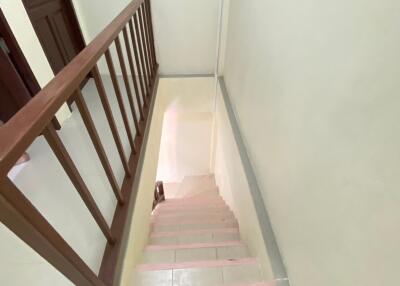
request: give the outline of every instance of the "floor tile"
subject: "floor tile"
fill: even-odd
[[[239,233],[214,233],[213,236],[213,241],[216,242],[229,241],[233,241],[240,240],[240,236]]]
[[[236,284],[241,283],[252,283],[261,281],[261,275],[259,269],[259,265],[257,264],[253,264],[249,265],[245,265],[231,266],[223,267],[223,277],[225,285],[228,285],[236,283]]]
[[[171,286],[172,284],[172,270],[163,270],[159,271],[155,271],[141,272],[136,273],[136,274],[133,285],[131,286]]]
[[[151,263],[173,263],[175,260],[175,250],[161,250],[159,251],[145,251],[142,258],[142,263],[146,264]]]
[[[199,243],[203,243],[212,242],[213,239],[212,234],[213,233],[206,233],[204,234],[187,235],[183,235],[178,238],[179,245],[180,244],[184,244]]]
[[[150,244],[158,244],[162,245],[169,244],[177,244],[178,242],[178,238],[173,236],[169,236],[171,237],[154,237],[150,238]]]
[[[204,260],[202,261],[211,260],[215,260],[217,256],[216,253],[216,248],[202,248],[198,249],[186,249],[176,250],[176,256],[175,258],[176,262],[184,262],[195,261],[199,261]]]
[[[244,246],[231,246],[229,247],[223,247],[217,248],[217,259],[237,259],[249,257],[249,254],[247,248]]]
[[[222,269],[220,268],[204,268],[200,269],[178,269],[173,271],[173,286],[219,286],[223,284]]]

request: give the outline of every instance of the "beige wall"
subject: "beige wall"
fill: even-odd
[[[214,157],[214,165],[213,167],[217,186],[221,195],[233,211],[239,223],[241,238],[247,245],[252,256],[259,258],[262,265],[263,274],[266,281],[272,281],[274,278],[267,252],[251,195],[248,183],[243,167],[238,148],[235,141],[233,131],[228,116],[222,96],[220,86],[218,85],[215,116]]]
[[[30,21],[25,9],[21,1],[9,0],[0,0],[0,6],[11,28],[13,33],[19,44],[21,49],[25,56],[33,72],[41,87],[43,87],[54,77],[54,73],[53,73]],[[56,115],[60,123],[64,122],[71,114],[65,103],[60,109]]]
[[[160,78],[149,135],[148,143],[146,149],[143,166],[140,177],[139,185],[130,233],[128,246],[124,263],[122,279],[120,285],[130,285],[134,272],[135,267],[140,261],[143,249],[147,243],[149,228],[154,186],[157,178],[157,170],[161,157],[160,153],[162,148],[161,137],[163,130],[164,113],[174,105],[175,110],[182,110],[183,107],[187,112],[194,112],[200,110],[212,110],[212,101],[204,99],[213,98],[213,94],[208,94],[209,86],[213,86],[209,81],[213,82],[213,78]],[[192,96],[197,94],[199,97]]]
[[[160,72],[163,74],[213,74],[215,69],[215,64],[217,41],[217,35],[218,23],[220,0],[171,0],[167,1],[163,0],[152,0],[152,4],[153,16],[157,53],[160,64]]]
[[[256,173],[293,286],[315,286],[394,285],[398,283],[400,224],[400,177],[399,78],[400,56],[399,19],[400,2],[392,0],[374,1],[288,1],[262,0],[246,1],[232,0],[230,4],[229,29],[224,74],[228,90],[236,111],[243,136]]]
[[[164,116],[163,130],[160,148],[160,157],[158,166],[157,179],[166,182],[181,182],[185,176],[204,175],[210,173],[211,147],[211,136],[213,120],[214,86],[216,81],[211,77],[205,77],[203,78],[187,78],[165,79],[160,87],[166,96],[166,104]]]

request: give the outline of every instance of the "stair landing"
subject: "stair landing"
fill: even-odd
[[[149,244],[144,251],[141,264],[137,267],[133,285],[138,286],[218,286],[222,285],[235,286],[270,286],[274,284],[263,282],[260,266],[257,258],[250,256],[246,245],[241,240],[237,220],[232,212],[219,195],[216,188],[212,190],[202,192],[196,190],[195,195],[187,195],[181,198],[168,200],[157,206],[152,216],[152,229],[149,239]]]

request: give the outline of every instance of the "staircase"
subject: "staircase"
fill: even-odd
[[[273,285],[263,282],[259,264],[257,258],[250,257],[247,247],[241,240],[237,221],[233,213],[218,193],[215,187],[213,189],[198,193],[198,188],[181,198],[169,199],[156,207],[152,215],[152,231],[149,238],[149,245],[145,248],[141,264],[137,267],[133,286],[211,286],[222,285],[237,286],[241,285],[266,286]]]

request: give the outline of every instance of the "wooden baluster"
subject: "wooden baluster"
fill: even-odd
[[[149,59],[147,46],[145,33],[144,29],[143,16],[142,17],[143,11],[143,6],[141,5],[138,11],[139,24],[140,28],[140,33],[142,41],[144,56],[146,67],[147,68],[148,84],[150,89],[151,83],[151,78],[152,78],[150,65],[149,63]],[[149,94],[147,95],[150,95],[150,91]]]
[[[113,191],[119,203],[121,206],[124,202],[122,194],[120,190],[114,174],[111,167],[98,133],[85,101],[80,90],[79,89],[76,91],[75,102],[82,117],[84,123],[97,153],[99,157],[101,163],[104,169]]]
[[[111,77],[114,89],[118,103],[121,113],[125,127],[128,138],[131,148],[133,152],[136,152],[136,150],[131,132],[129,123],[123,100],[115,70],[111,55],[109,49],[107,49],[105,53],[105,56],[107,64]]]
[[[136,131],[138,136],[141,136],[141,130],[140,130],[137,118],[135,106],[133,101],[133,97],[130,85],[128,76],[125,62],[119,37],[115,38],[115,43],[118,57],[125,85],[126,91],[127,91],[128,99],[132,113],[133,118]],[[136,150],[133,151],[136,152]]]
[[[80,174],[68,153],[52,124],[50,124],[44,129],[43,134],[45,138],[67,174],[73,184],[90,212],[99,226],[106,238],[109,243],[115,243],[111,233],[110,229],[107,224],[107,223],[93,198],[88,189]]]
[[[145,27],[145,31],[146,35],[147,43],[149,58],[150,69],[151,71],[152,77],[151,85],[153,84],[154,72],[154,65],[155,67],[153,56],[151,45],[150,32],[150,22],[148,12],[147,1],[144,1],[143,4],[143,15]]]
[[[144,106],[147,107],[147,101],[146,90],[145,86],[146,86],[144,73],[143,68],[144,67],[140,65],[140,60],[141,58],[139,57],[137,43],[134,29],[132,19],[130,19],[129,22],[129,28],[131,36],[132,44],[132,48],[134,52],[134,56],[136,65],[138,72],[139,81],[141,89],[142,99],[143,97]]]
[[[152,20],[151,7],[151,2],[150,0],[146,0],[147,5],[146,5],[148,10],[148,14],[150,29],[151,48],[151,50],[153,54],[154,65],[153,67],[155,73],[157,66],[157,59],[155,49],[154,33]]]
[[[107,96],[100,74],[97,66],[95,66],[92,72],[102,105],[112,133],[119,155],[120,156],[125,173],[129,176],[131,176],[131,171],[129,167],[128,163],[118,131],[116,125],[112,112]]]
[[[141,121],[143,121],[144,120],[143,107],[142,107],[140,98],[138,85],[136,77],[136,74],[133,61],[129,38],[126,27],[124,27],[123,30],[123,34],[125,45],[126,50],[128,58],[129,65],[132,77],[137,102]]]
[[[53,227],[21,192],[11,181],[7,176],[0,181],[0,221],[23,241],[32,248],[59,271],[72,281],[74,285],[89,286],[105,286],[105,285]]]
[[[150,92],[147,73],[147,68],[145,63],[144,54],[142,48],[142,36],[141,38],[139,23],[137,14],[139,14],[139,12],[137,11],[133,18],[134,18],[134,21],[136,33],[137,44],[139,51],[140,58],[142,70],[143,70],[143,76],[145,83],[146,94],[146,98],[147,98]]]

